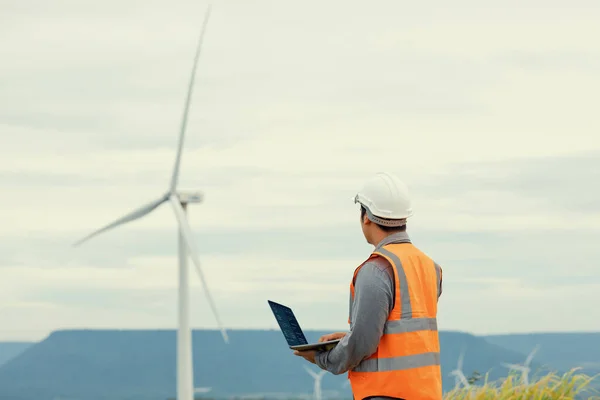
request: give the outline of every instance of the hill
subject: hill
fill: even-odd
[[[20,354],[33,344],[29,342],[0,342],[0,366]]]
[[[485,336],[485,339],[489,342],[527,355],[537,344],[541,345],[534,359],[543,364],[547,364],[555,368],[566,370],[576,366],[582,366],[582,372],[591,375],[600,374],[600,333],[538,333],[497,335]]]
[[[175,394],[175,331],[70,330],[54,332],[46,339],[32,346],[0,367],[0,400],[39,400],[59,397],[63,399],[85,398],[91,400],[127,399],[132,400],[150,399],[163,400]],[[270,330],[230,330],[230,345],[224,344],[218,331],[193,331],[195,374],[195,386],[211,386],[214,391],[211,395],[224,396],[271,392],[305,393],[312,392],[313,379],[301,368],[305,361],[293,355],[287,347],[280,331]],[[460,350],[466,349],[464,372],[468,375],[476,370],[482,373],[491,370],[492,378],[506,376],[507,371],[500,366],[500,362],[520,362],[525,358],[523,354],[505,349],[482,338],[459,332],[441,332],[442,362],[445,390],[452,389],[455,380],[447,375],[455,366]],[[347,377],[328,375],[322,381],[323,391],[337,391],[347,398],[351,397],[349,389],[342,387]],[[306,336],[313,340],[326,332],[309,331]]]

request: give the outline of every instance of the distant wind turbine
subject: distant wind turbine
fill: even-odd
[[[314,390],[313,395],[315,400],[322,400],[321,383],[323,377],[326,373],[328,371],[322,370],[318,373],[316,373],[309,368],[305,365],[303,365],[303,366],[308,373],[313,377],[315,381],[314,384]]]
[[[76,246],[105,231],[140,218],[148,214],[165,202],[170,202],[179,226],[178,238],[179,242],[179,273],[178,306],[177,359],[177,400],[193,400],[194,394],[191,332],[189,317],[189,290],[187,258],[189,253],[199,275],[208,301],[226,343],[228,343],[228,337],[222,323],[211,295],[198,258],[191,229],[188,223],[186,211],[188,203],[199,203],[202,199],[202,195],[198,192],[184,192],[177,190],[184,139],[196,70],[205,31],[211,8],[209,4],[203,23],[196,50],[180,128],[178,146],[172,175],[169,186],[168,191],[155,200],[135,210],[87,236],[75,243]]]
[[[455,378],[455,388],[458,388],[461,384],[465,387],[469,387],[470,385],[467,379],[462,370],[462,367],[464,356],[465,351],[463,350],[459,356],[457,363],[457,368],[453,370],[450,372],[450,376],[454,376]]]
[[[535,354],[539,350],[540,346],[538,343],[534,348],[529,354],[526,359],[523,365],[518,364],[502,363],[502,365],[506,367],[510,370],[516,370],[521,372],[521,380],[523,384],[528,385],[529,383],[528,375],[530,371],[530,367],[529,366]]]

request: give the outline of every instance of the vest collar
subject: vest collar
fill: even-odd
[[[375,246],[375,250],[377,250],[386,245],[394,243],[411,243],[411,241],[406,231],[402,232],[397,232],[388,236],[378,243],[376,247]]]

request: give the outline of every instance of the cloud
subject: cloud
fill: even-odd
[[[583,302],[597,302],[599,282],[593,263],[588,262],[598,253],[593,239],[598,233],[565,229],[555,231],[537,230],[506,232],[461,232],[414,229],[411,234],[415,243],[442,265],[444,272],[444,293],[440,305],[440,325],[445,329],[460,329],[478,333],[537,330],[555,330],[555,312]],[[175,322],[177,268],[175,236],[163,231],[124,230],[101,237],[77,250],[64,249],[70,262],[62,262],[60,257],[49,256],[55,263],[39,264],[40,255],[33,253],[20,265],[11,265],[4,261],[0,271],[4,277],[0,286],[2,308],[0,317],[10,319],[21,330],[49,330],[55,327],[171,327]],[[197,234],[197,242],[201,249],[200,259],[223,318],[230,327],[274,327],[274,321],[265,306],[266,299],[274,299],[293,305],[306,328],[343,329],[347,312],[348,286],[352,271],[371,251],[356,229],[304,230],[296,229],[246,232],[226,231]],[[192,268],[190,275],[193,296],[194,324],[201,327],[215,327],[198,279]],[[580,318],[577,313],[568,313],[569,329],[594,329],[588,318]],[[45,313],[34,325],[23,309]],[[13,246],[9,241],[1,252],[5,255]]]
[[[598,179],[598,165],[595,152],[568,156],[525,158],[501,162],[492,162],[445,164],[443,171],[409,171],[404,175],[415,198],[415,224],[456,231],[534,229],[594,229],[600,220],[596,205],[600,194],[591,183]],[[340,158],[349,168],[337,171],[326,164],[295,164],[287,169],[269,168],[269,163],[279,163],[279,157],[253,165],[242,157],[220,158],[216,154],[226,155],[228,150],[200,150],[184,155],[182,187],[201,188],[205,195],[205,202],[190,209],[191,224],[197,230],[233,229],[256,230],[354,226],[357,208],[349,201],[369,174],[352,167],[352,160]],[[91,155],[79,159],[79,168],[63,160],[47,169],[43,160],[35,160],[32,164],[22,161],[13,173],[9,168],[0,173],[7,191],[2,200],[0,213],[5,221],[13,221],[0,228],[0,235],[17,235],[51,230],[55,234],[82,236],[162,194],[166,190],[173,160],[172,152],[154,152],[149,155],[137,155],[137,163],[131,163],[128,151],[112,153],[112,164],[107,158]],[[164,205],[152,214],[135,223],[137,227],[149,229],[173,229],[174,221],[168,205]],[[351,141],[346,141],[346,154],[354,152]],[[203,171],[195,176],[188,171]]]
[[[138,326],[173,326],[176,301],[176,256],[160,257],[138,257],[131,260],[134,268],[117,269],[89,268],[21,268],[11,267],[2,270],[9,278],[2,281],[0,318],[10,318],[19,330],[47,329],[53,326],[122,326],[127,327]],[[347,307],[347,277],[343,275],[344,286],[337,283],[342,277],[338,271],[349,262],[344,260],[318,261],[322,279],[316,282],[307,275],[305,262],[278,257],[226,256],[202,257],[205,262],[205,272],[217,304],[229,326],[240,327],[275,326],[266,303],[266,297],[294,303],[309,324],[309,315],[313,302],[342,304]],[[192,287],[193,323],[202,326],[215,326],[197,277],[191,270],[190,281]],[[32,323],[17,313],[24,308],[44,310],[45,315]],[[323,323],[327,316],[316,317]]]
[[[444,305],[440,316],[446,329],[467,329],[478,332],[537,329],[553,329],[548,315],[562,298],[551,294],[596,301],[598,282],[592,260],[596,258],[597,215],[586,209],[564,215],[564,202],[555,189],[571,183],[571,192],[593,193],[589,185],[594,173],[594,154],[568,157],[516,159],[509,162],[467,163],[448,165],[446,174],[433,174],[413,182],[417,213],[410,229],[414,242],[444,267]],[[310,327],[325,328],[330,326],[329,316],[346,314],[348,275],[371,250],[360,235],[356,221],[357,211],[344,192],[357,179],[344,175],[283,174],[273,171],[256,172],[256,176],[221,181],[213,174],[214,192],[223,191],[220,198],[191,209],[190,220],[194,228],[202,262],[213,285],[213,290],[232,326],[270,326],[270,314],[259,314],[265,298],[280,296],[299,306]],[[53,214],[12,212],[19,218],[15,226],[24,228],[23,215],[33,215],[37,230],[6,230],[0,246],[2,273],[17,280],[5,280],[5,318],[12,318],[23,307],[54,310],[63,316],[48,320],[47,327],[79,324],[94,326],[169,326],[174,299],[176,264],[175,222],[166,205],[144,220],[104,234],[75,250],[69,246],[75,239],[120,214],[120,191],[105,193],[108,206],[101,207],[102,213],[90,213],[87,203],[54,215],[56,225],[47,225]],[[494,319],[481,326],[463,318],[460,312],[476,299],[480,307],[470,313],[479,321]],[[274,197],[254,197],[256,192],[279,186]],[[102,309],[103,318],[84,317],[84,309]],[[249,317],[239,318],[237,304],[242,297]],[[518,320],[506,312],[508,305],[520,309]],[[323,193],[303,189],[312,184],[329,189]],[[571,323],[579,329],[588,329],[587,323],[574,319]],[[537,318],[529,322],[525,312],[536,312]],[[93,191],[94,182],[88,186],[89,196],[102,195]],[[130,204],[134,204],[135,190],[131,190]],[[116,303],[128,304],[127,310],[119,308]],[[536,175],[546,186],[536,184]],[[124,183],[134,183],[133,179],[125,177]],[[203,304],[200,291],[196,302]],[[78,181],[73,187],[87,187]],[[113,308],[112,319],[106,310]],[[507,303],[504,312],[498,306]],[[140,315],[131,320],[137,309]]]
[[[522,201],[521,211],[533,212],[537,209],[543,208],[545,212],[557,214],[548,218],[560,218],[561,214],[566,215],[578,214],[587,217],[600,213],[600,189],[591,183],[600,180],[600,153],[595,151],[565,156],[514,159],[509,162],[497,162],[463,163],[448,167],[444,172],[430,177],[428,182],[418,187],[431,195],[442,190],[446,195],[460,197],[469,193],[475,196],[497,195],[496,213],[501,214],[510,213],[506,206],[501,206],[505,200],[510,201],[506,196]],[[491,209],[487,213],[494,213]]]
[[[585,72],[597,72],[600,68],[599,56],[598,54],[575,51],[563,51],[565,52],[553,51],[546,52],[532,51],[527,52],[521,51],[516,51],[507,54],[503,57],[504,61],[520,68],[527,69],[538,70],[557,69],[569,71],[578,70]]]
[[[275,326],[264,299],[272,295],[295,306],[307,327],[345,326],[348,274],[371,250],[358,231],[357,210],[350,200],[368,176],[383,169],[397,172],[410,186],[416,213],[409,227],[413,239],[444,267],[446,287],[441,305],[441,327],[479,332],[554,329],[558,311],[574,330],[592,328],[588,314],[574,312],[575,305],[598,302],[593,263],[599,224],[598,157],[600,150],[596,104],[600,75],[593,57],[600,52],[597,37],[598,3],[588,0],[575,7],[565,1],[506,2],[494,7],[470,0],[435,6],[387,1],[367,10],[359,2],[247,2],[226,0],[215,3],[199,67],[183,157],[181,188],[198,188],[206,194],[204,203],[191,207],[189,218],[205,265],[226,320],[232,326]],[[0,295],[0,322],[14,330],[4,335],[36,337],[54,328],[86,326],[159,327],[175,324],[176,224],[167,204],[142,220],[103,235],[75,250],[70,243],[166,191],[170,177],[184,98],[195,45],[206,3],[149,1],[104,1],[101,6],[73,1],[9,0],[0,5],[0,50],[4,56],[0,69]],[[197,324],[210,327],[210,314],[196,280],[193,293]],[[320,281],[305,271],[319,271]]]
[[[37,337],[56,327],[135,328],[162,328],[175,326],[176,288],[176,258],[171,257],[140,257],[135,260],[135,268],[120,269],[84,268],[61,268],[57,269],[31,268],[9,269],[2,282],[0,318],[14,322],[4,336],[11,337],[11,330],[34,332],[27,337]],[[266,299],[274,299],[293,306],[303,326],[309,329],[344,329],[347,314],[348,282],[357,260],[347,259],[308,262],[270,255],[256,256],[241,256],[203,257],[206,274],[211,284],[212,291],[224,321],[229,327],[274,328],[275,323],[266,305]],[[595,328],[588,318],[581,319],[571,305],[597,302],[600,282],[575,284],[548,285],[517,278],[494,278],[494,269],[488,272],[488,278],[457,277],[460,269],[456,263],[445,263],[445,289],[440,304],[440,326],[444,329],[457,329],[480,333],[537,330],[583,330]],[[196,276],[191,272],[193,326],[214,328],[215,324]],[[556,311],[564,315],[564,327],[556,327]],[[30,319],[32,313],[40,318]]]

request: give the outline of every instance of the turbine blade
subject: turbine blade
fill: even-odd
[[[159,199],[149,203],[134,210],[124,216],[105,226],[95,231],[83,238],[73,244],[75,247],[95,236],[103,232],[115,227],[140,218],[146,215],[155,209],[169,198],[166,194]]]
[[[186,98],[184,108],[180,129],[178,148],[170,186],[170,192],[174,192],[176,188],[178,180],[183,146],[186,127],[187,125],[188,115],[193,89],[198,61],[209,16],[210,16],[211,6],[209,5],[206,12],[198,42],[195,55]]]
[[[462,369],[463,362],[464,356],[464,350],[460,353],[457,364],[457,369],[460,370]]]
[[[535,347],[531,352],[526,359],[525,363],[523,364],[528,365],[532,360],[534,356],[537,352],[539,349],[540,345],[539,344],[535,346]]]
[[[459,375],[455,375],[455,387],[459,387],[461,383],[461,381],[459,377],[457,376]]]
[[[462,383],[465,387],[468,387],[470,385],[468,381],[465,376],[461,374],[460,379]]]
[[[318,378],[318,375],[313,371],[305,365],[303,365],[304,368],[307,372],[308,373],[314,378]]]
[[[225,342],[229,342],[228,336],[222,323],[216,307],[211,295],[198,258],[195,245],[192,236],[192,232],[187,220],[183,209],[176,195],[171,195],[169,199],[172,205],[177,219],[190,256],[194,264],[199,275],[207,298]]]

